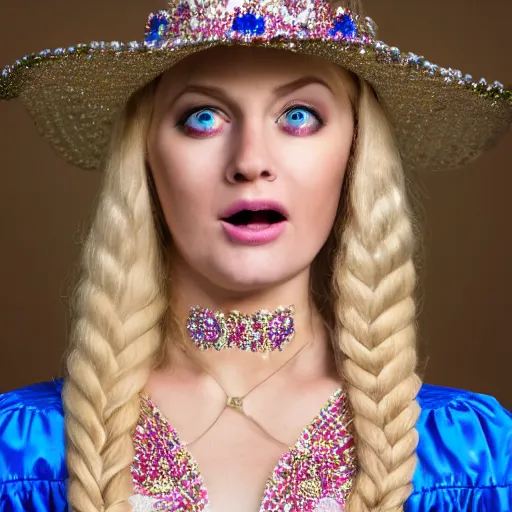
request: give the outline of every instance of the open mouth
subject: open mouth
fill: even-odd
[[[266,225],[273,225],[284,221],[287,219],[281,213],[275,210],[261,210],[253,211],[244,209],[222,220],[232,225],[237,226]]]

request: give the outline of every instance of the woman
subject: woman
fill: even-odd
[[[5,510],[140,511],[385,511],[512,510],[512,417],[490,397],[422,385],[416,371],[414,234],[403,169],[455,167],[477,156],[509,127],[512,116],[510,93],[497,84],[488,87],[374,41],[372,21],[362,17],[356,1],[332,9],[322,1],[293,3],[272,1],[259,4],[171,3],[168,10],[149,16],[145,44],[97,43],[30,57],[3,72],[0,96],[22,98],[42,132],[65,158],[81,167],[104,169],[104,183],[82,258],[82,274],[74,294],[74,319],[65,382],[37,385],[1,397],[0,502]]]

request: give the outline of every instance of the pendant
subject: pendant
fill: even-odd
[[[236,411],[243,413],[243,398],[237,397],[228,397],[227,400],[227,406]]]

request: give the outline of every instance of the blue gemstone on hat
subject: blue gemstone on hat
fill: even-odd
[[[237,16],[233,21],[232,30],[244,34],[249,34],[260,35],[264,33],[265,29],[265,21],[263,17],[259,17],[253,14],[249,13],[241,16]]]
[[[341,33],[345,37],[350,38],[354,38],[357,34],[357,32],[355,24],[351,17],[345,14],[338,17],[334,23],[334,27],[330,29],[330,34],[334,35],[337,33]]]
[[[148,24],[148,30],[145,37],[145,41],[148,43],[154,43],[158,42],[162,40],[169,25],[169,21],[163,16],[158,14],[151,17]]]

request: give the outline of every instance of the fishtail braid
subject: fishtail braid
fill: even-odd
[[[74,294],[70,352],[67,359],[67,375],[63,392],[67,440],[67,463],[69,472],[68,497],[70,509],[76,512],[119,512],[132,509],[126,502],[133,490],[130,468],[134,458],[133,433],[140,413],[139,394],[146,383],[161,342],[161,329],[167,301],[163,289],[163,257],[152,216],[151,203],[145,163],[145,143],[151,115],[152,91],[149,87],[134,97],[123,113],[113,130],[112,140],[97,209],[83,249],[81,278]]]
[[[422,383],[415,372],[417,362],[414,290],[416,282],[414,262],[414,237],[411,218],[406,201],[406,185],[400,158],[388,121],[370,86],[361,80],[356,144],[353,164],[347,177],[349,184],[343,227],[338,235],[341,242],[333,265],[334,311],[338,344],[343,355],[341,368],[353,414],[353,425],[359,467],[348,506],[351,512],[402,511],[404,503],[412,490],[411,482],[416,463],[415,450],[419,438],[415,426],[420,410],[415,398]]]

